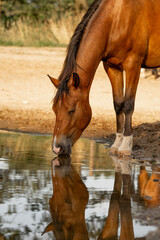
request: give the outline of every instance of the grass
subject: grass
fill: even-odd
[[[0,29],[0,45],[3,46],[15,46],[48,47],[62,47],[67,46],[75,28],[81,18],[81,14],[77,16],[63,17],[64,18],[57,22],[54,18],[50,20],[47,24],[36,24],[32,25],[25,22],[20,21],[14,25],[13,25],[11,29],[7,30],[1,26]]]
[[[11,29],[7,30],[1,27],[0,30],[0,45],[7,46],[53,46],[58,43],[56,40],[56,39],[53,34],[48,27],[49,26],[42,25],[40,26],[36,25],[32,26],[26,23],[19,22],[19,23],[12,27]]]

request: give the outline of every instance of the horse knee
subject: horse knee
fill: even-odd
[[[124,108],[124,102],[119,103],[119,102],[114,101],[114,108],[117,115],[121,114]]]
[[[134,99],[126,99],[124,103],[124,111],[125,115],[132,114],[134,110]]]

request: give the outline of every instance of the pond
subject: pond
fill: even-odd
[[[155,231],[157,227],[148,225],[145,221],[141,221],[136,217],[137,213],[143,212],[147,208],[160,205],[159,192],[160,168],[156,165],[151,165],[145,162],[141,163],[136,160],[130,159],[119,159],[115,156],[110,156],[104,145],[88,139],[79,139],[73,148],[73,150],[71,158],[64,157],[58,158],[52,153],[51,148],[52,136],[46,135],[38,135],[18,133],[0,132],[0,234],[0,239],[22,240],[51,239],[83,240],[88,239],[92,240],[99,239],[118,239],[121,237],[122,240],[142,239],[151,231]]]

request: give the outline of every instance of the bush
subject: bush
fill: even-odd
[[[91,4],[92,0],[40,0],[0,0],[1,5],[0,12],[0,45],[7,45],[30,46],[54,46],[58,44],[67,44],[72,34],[75,27],[86,10],[89,4]]]

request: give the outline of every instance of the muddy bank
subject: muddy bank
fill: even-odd
[[[54,129],[55,119],[54,113],[50,112],[46,113],[46,112],[35,110],[37,111],[27,110],[15,110],[17,111],[9,110],[0,110],[0,129],[17,131],[33,133],[43,133],[52,134]],[[158,122],[146,123],[138,124],[134,126],[133,131],[134,137],[133,152],[133,156],[136,158],[141,159],[145,161],[160,161],[160,121],[156,121]],[[115,116],[111,114],[107,119],[98,116],[92,118],[91,122],[87,128],[84,132],[82,136],[94,139],[100,139],[104,143],[109,143],[109,147],[113,143],[115,136]]]

